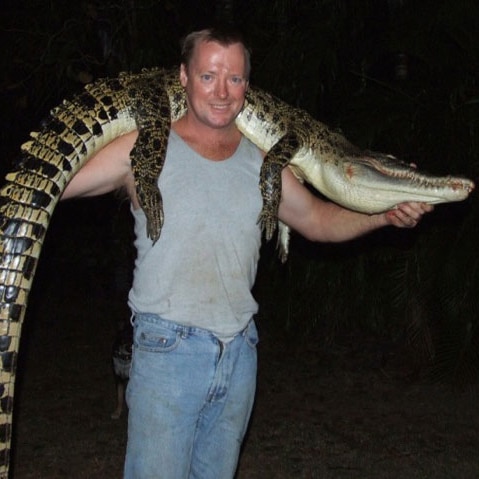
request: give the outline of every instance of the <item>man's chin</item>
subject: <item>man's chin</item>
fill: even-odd
[[[216,119],[211,119],[208,123],[212,128],[219,129],[227,128],[234,124],[234,118],[229,117],[231,118],[223,119],[214,118]]]

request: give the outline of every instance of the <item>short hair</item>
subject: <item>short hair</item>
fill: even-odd
[[[182,41],[181,50],[181,62],[188,68],[194,53],[196,46],[202,42],[215,42],[223,46],[229,46],[238,43],[242,45],[244,49],[246,73],[246,77],[249,78],[251,67],[251,52],[242,34],[238,30],[221,28],[209,28],[189,33]]]

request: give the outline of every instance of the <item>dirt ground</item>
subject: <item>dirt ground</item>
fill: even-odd
[[[314,337],[305,338],[299,345],[294,340],[296,336],[275,332],[270,322],[260,319],[259,371],[257,401],[236,479],[354,479],[477,479],[479,475],[479,414],[477,397],[452,392],[447,387],[411,379],[408,373],[407,358],[395,357],[380,369],[376,364],[374,350],[365,338],[350,338],[331,348],[321,347]],[[100,276],[86,260],[71,262],[47,254],[41,261],[30,299],[21,347],[16,392],[14,450],[11,467],[14,479],[106,479],[121,478],[126,434],[126,416],[114,421],[109,417],[115,406],[115,393],[111,367],[111,347],[118,318],[127,313],[121,301],[99,280]]]
[[[260,324],[262,339],[259,349],[260,368],[256,406],[238,472],[238,479],[293,478],[450,478],[473,479],[479,477],[479,417],[477,403],[474,398],[453,394],[444,387],[407,381],[398,365],[379,371],[368,364],[371,358],[347,347],[326,351],[315,348],[314,340],[304,344],[302,352],[289,346],[287,335],[279,339],[269,332],[267,324]],[[127,418],[109,419],[114,406],[114,389],[110,366],[110,349],[114,331],[114,323],[108,299],[78,288],[76,294],[65,292],[65,297],[53,299],[51,291],[35,295],[35,313],[26,318],[30,321],[24,340],[17,392],[15,450],[12,467],[16,479],[62,478],[79,479],[121,478]]]

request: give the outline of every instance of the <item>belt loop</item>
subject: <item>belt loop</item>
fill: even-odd
[[[132,312],[130,318],[130,322],[131,326],[134,326],[135,318],[135,314],[136,313]]]

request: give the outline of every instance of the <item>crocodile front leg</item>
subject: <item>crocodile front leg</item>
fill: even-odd
[[[299,149],[300,142],[296,134],[293,132],[285,135],[270,149],[265,157],[260,173],[260,188],[263,199],[263,207],[258,220],[267,240],[271,239],[277,227],[278,221],[278,212],[281,199],[282,184],[281,177],[283,168],[289,164],[292,158]]]
[[[141,207],[147,217],[147,234],[155,243],[159,238],[164,219],[161,194],[158,187],[158,179],[162,170],[166,156],[167,145],[171,124],[171,109],[168,94],[161,81],[147,75],[136,80],[131,84],[124,82],[138,129],[138,137],[130,154],[132,169],[134,176],[137,196]]]

